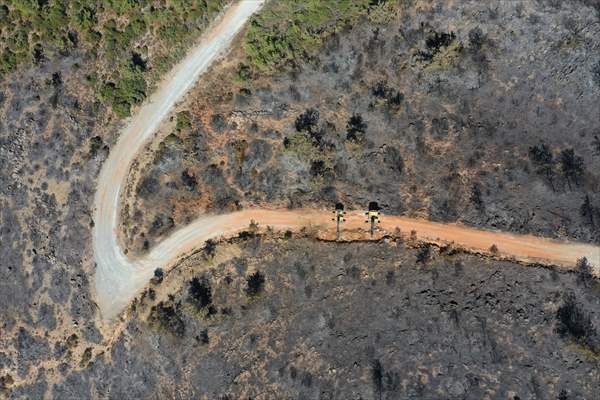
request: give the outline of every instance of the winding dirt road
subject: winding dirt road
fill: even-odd
[[[159,88],[127,123],[104,165],[100,174],[96,196],[93,238],[94,256],[97,265],[95,279],[96,296],[103,318],[109,320],[115,318],[148,282],[157,267],[167,269],[183,256],[203,245],[206,240],[218,237],[226,237],[248,228],[252,219],[263,226],[295,230],[308,226],[317,226],[324,232],[334,231],[330,211],[306,209],[290,210],[273,210],[253,209],[222,215],[208,215],[177,231],[153,248],[147,256],[138,259],[126,257],[119,244],[118,232],[119,199],[126,181],[129,169],[136,155],[153,136],[160,123],[209,66],[229,45],[251,15],[260,9],[265,0],[243,0],[232,6],[212,29],[204,35],[201,43],[167,75]],[[578,258],[587,257],[594,263],[600,263],[600,247],[583,244],[560,242],[542,238],[479,230],[453,224],[444,224],[397,216],[383,216],[380,230],[391,232],[398,228],[405,232],[416,231],[419,239],[430,242],[449,243],[474,251],[487,253],[493,244],[497,245],[500,255],[524,261],[572,267]],[[364,215],[357,211],[348,214],[344,230],[365,229]]]

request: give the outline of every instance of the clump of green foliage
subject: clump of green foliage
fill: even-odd
[[[147,84],[141,69],[132,63],[121,70],[120,79],[115,82],[106,82],[100,90],[100,97],[111,105],[114,112],[120,117],[124,117],[130,115],[131,107],[142,102],[146,98]]]
[[[181,111],[176,114],[176,128],[179,132],[180,131],[191,128],[191,115],[189,111]]]
[[[298,132],[284,139],[284,151],[296,154],[299,158],[303,160],[308,162],[320,159],[322,155],[321,154],[318,148],[307,134]]]
[[[460,60],[464,50],[463,44],[458,41],[454,32],[431,32],[425,43],[425,49],[418,52],[417,59],[425,63],[428,70],[442,70],[451,68],[456,66]],[[482,34],[473,29],[471,37],[473,48],[480,49],[483,42]]]
[[[89,150],[89,154],[93,157],[95,157],[103,145],[104,144],[101,137],[99,136],[95,136],[90,139]]]
[[[214,15],[232,0],[44,0],[13,0],[0,5],[0,78],[28,62],[38,62],[68,53],[77,48],[92,56],[89,61],[95,66],[96,75],[93,80],[87,80],[98,90],[100,98],[112,106],[115,113],[121,117],[129,115],[131,107],[144,99],[151,83],[172,66],[175,61],[182,55],[194,36],[200,33]]]
[[[380,21],[379,13],[383,10],[391,10],[395,2],[386,0],[307,0],[303,1],[287,0],[279,0],[268,3],[263,11],[252,18],[246,33],[244,47],[246,54],[246,63],[240,65],[240,72],[237,76],[241,78],[247,76],[248,68],[256,71],[269,72],[314,52],[328,36],[352,24],[362,17],[374,17],[372,21]]]

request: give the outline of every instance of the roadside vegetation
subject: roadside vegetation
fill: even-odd
[[[246,53],[246,61],[239,66],[238,77],[242,79],[248,78],[251,72],[272,72],[284,66],[291,66],[311,56],[323,43],[325,39],[331,35],[355,24],[362,18],[366,18],[375,23],[384,23],[389,21],[395,10],[398,2],[385,0],[345,0],[329,1],[309,0],[300,2],[291,0],[269,2],[261,13],[252,18],[247,31],[244,44],[244,49]]]
[[[183,54],[186,48],[216,14],[227,4],[230,0],[207,0],[203,1],[183,0],[112,0],[106,1],[78,0],[74,1],[58,0],[39,1],[16,0],[0,5],[0,79],[20,67],[31,63],[38,64],[57,58],[83,52],[85,61],[90,71],[86,81],[94,87],[102,101],[111,106],[114,112],[120,117],[129,116],[132,106],[141,102],[146,96],[152,83],[173,65]]]

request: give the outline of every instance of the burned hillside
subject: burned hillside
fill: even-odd
[[[389,212],[489,228],[590,242],[599,242],[600,212],[599,182],[600,158],[600,122],[598,73],[599,17],[595,10],[576,1],[555,3],[532,1],[491,5],[477,1],[465,1],[451,5],[418,1],[399,10],[395,20],[377,23],[367,19],[327,38],[319,52],[269,75],[239,72],[244,53],[238,48],[223,67],[216,70],[197,90],[186,108],[187,123],[165,128],[166,139],[140,160],[139,173],[132,176],[131,195],[138,198],[130,204],[124,220],[126,244],[140,252],[170,231],[206,212],[224,212],[250,206],[331,206],[337,199],[359,209],[375,199]]]

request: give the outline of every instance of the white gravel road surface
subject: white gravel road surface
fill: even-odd
[[[126,181],[129,168],[136,155],[153,136],[162,120],[169,115],[177,101],[181,99],[207,69],[229,46],[232,40],[252,15],[261,8],[265,0],[242,0],[230,7],[216,24],[204,34],[199,43],[164,79],[163,83],[130,120],[120,134],[118,141],[111,149],[100,173],[95,200],[95,224],[93,234],[96,269],[96,297],[104,319],[113,319],[131,299],[134,294],[147,283],[155,267],[150,260],[131,260],[124,255],[117,238],[119,207],[119,199]]]

